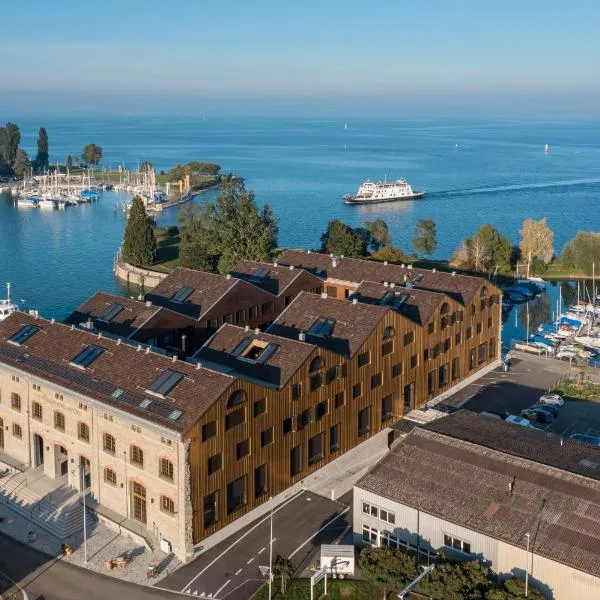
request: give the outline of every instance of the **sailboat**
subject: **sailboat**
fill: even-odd
[[[544,153],[547,154],[549,153],[549,147],[547,143],[546,142],[544,149]]]
[[[344,124],[344,129],[347,130],[348,128],[347,123]]]

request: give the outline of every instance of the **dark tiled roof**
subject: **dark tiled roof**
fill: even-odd
[[[377,283],[369,281],[363,281],[354,292],[351,297],[356,298],[361,302],[373,304],[379,304],[387,293],[407,296],[402,303],[396,310],[401,314],[418,324],[422,325],[427,323],[438,306],[444,301],[445,295],[441,293],[395,286],[396,287],[392,288],[381,283]]]
[[[180,361],[174,362],[168,358],[151,352],[139,351],[136,347],[65,325],[17,312],[12,315],[0,324],[0,362],[4,363],[147,420],[176,431],[183,432],[196,423],[201,416],[234,381],[231,377],[205,369],[196,369],[193,365]],[[166,369],[172,369],[186,376],[165,398],[157,398],[145,392],[159,374]],[[86,370],[69,365],[70,361],[88,345],[101,346],[105,350]],[[17,346],[6,340],[27,323],[41,328],[22,346]],[[183,412],[177,420],[169,419],[169,414],[176,409]],[[148,408],[140,408],[139,403],[145,399],[153,400]],[[118,389],[124,390],[117,398],[112,395]]]
[[[600,577],[600,482],[594,480],[440,434],[418,426],[366,475],[357,483],[358,487],[451,522],[522,548],[526,545],[525,533],[531,533],[531,547],[533,552]],[[522,428],[512,426],[521,433],[525,433]],[[495,424],[502,425],[500,421],[489,419]]]
[[[436,420],[423,426],[425,429],[519,457],[528,459],[595,479],[600,480],[600,448],[584,443],[571,440],[563,440],[555,434],[528,429],[467,410],[461,410],[444,418]],[[596,469],[585,466],[591,463],[597,465]]]
[[[303,272],[298,269],[270,264],[252,261],[240,261],[230,269],[230,274],[234,277],[244,280],[274,295],[279,295]]]
[[[232,277],[228,278],[223,276],[202,271],[182,268],[177,268],[166,277],[146,295],[146,298],[179,313],[199,319],[228,291],[240,281]],[[190,288],[194,291],[182,302],[175,302],[171,297],[183,288]]]
[[[250,379],[260,380],[280,387],[285,384],[307,359],[315,347],[314,345],[262,332],[256,333],[251,328],[250,330],[226,324],[197,352],[194,358],[213,368],[219,368],[226,372]],[[277,345],[277,349],[265,364],[242,360],[230,354],[245,339],[256,340]]]
[[[403,285],[407,282],[411,283],[415,288],[445,293],[464,304],[470,302],[476,292],[486,280],[480,278],[418,268],[410,268],[373,261],[336,257],[336,267],[333,266],[333,260],[329,255],[298,250],[286,250],[279,259],[279,264],[292,265],[310,270],[324,277],[353,283],[357,285],[362,281],[393,282],[397,285]],[[418,282],[414,279],[419,275],[423,276]]]
[[[339,354],[350,357],[354,355],[382,319],[388,308],[329,298],[324,298],[318,295],[302,292],[294,300],[273,323],[269,328],[267,332],[297,340],[300,332],[306,332],[306,341],[331,350]],[[313,335],[307,332],[319,318],[335,319],[335,324],[331,335],[325,337]]]
[[[131,299],[102,292],[98,292],[87,300],[65,319],[65,324],[84,325],[91,318],[95,329],[120,337],[127,338],[159,311],[164,309],[160,307]],[[110,320],[98,320],[112,304],[122,305],[123,309]]]

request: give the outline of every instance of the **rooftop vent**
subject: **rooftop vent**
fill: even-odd
[[[298,337],[299,341],[304,342],[306,339],[306,335],[304,331],[300,331],[298,334]]]
[[[391,289],[395,288],[395,284],[396,286],[395,282],[390,282],[390,288],[393,288]]]
[[[307,254],[310,254],[311,252],[310,248],[308,251],[307,249]]]
[[[51,320],[51,323],[54,324],[55,323],[55,319],[54,316]]]
[[[407,268],[410,270],[413,268],[412,264],[409,264]]]
[[[405,284],[408,280],[408,277],[405,273],[404,278],[404,279]]]
[[[386,281],[384,281],[383,285],[385,286],[383,287],[388,287],[389,283]]]
[[[120,345],[121,343],[121,338],[117,338],[117,345]]]
[[[289,268],[291,270],[295,269],[294,268],[294,265],[290,265]]]
[[[334,258],[334,254],[332,253],[330,253],[330,258]]]
[[[147,308],[152,306],[152,302],[150,300],[146,300],[145,304]]]
[[[102,338],[102,332],[99,331],[97,335],[99,337],[97,338]]]
[[[173,355],[172,358],[172,362],[174,362],[174,364],[177,360],[177,355]]]
[[[231,274],[229,273],[226,274],[226,279],[229,280],[231,279]]]
[[[274,267],[278,267],[278,263],[276,262],[274,262],[273,265]]]
[[[140,344],[138,344],[137,349],[137,351],[141,351],[142,349],[142,345]]]
[[[451,274],[453,276],[457,275],[456,274],[456,271],[452,271]]]
[[[386,266],[388,265],[388,261],[386,259],[383,264]]]
[[[75,325],[73,323],[71,326],[71,330],[74,330],[75,329]]]
[[[259,333],[260,335],[260,328],[258,327],[257,326],[254,330],[254,334],[258,335]]]
[[[436,268],[432,268],[432,273],[435,273],[436,272]]]
[[[355,306],[358,302],[358,299],[357,298],[353,298],[352,301],[352,302]]]
[[[199,370],[201,369],[202,365],[202,364],[199,360],[196,365],[196,369]]]
[[[142,294],[139,294],[138,296],[138,300],[141,301],[143,301],[144,297]]]
[[[321,298],[326,299],[327,299],[328,295],[327,297],[327,292],[322,292],[321,294]]]
[[[248,332],[250,329],[249,325],[245,325],[244,330],[246,332]]]
[[[150,346],[147,346],[146,349],[146,354],[149,354],[151,350]]]
[[[403,263],[401,264],[401,268],[403,268],[404,269],[406,265]]]
[[[334,257],[332,259],[332,266],[333,268],[337,267],[337,259],[338,258]]]

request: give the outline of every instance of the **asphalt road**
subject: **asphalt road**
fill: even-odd
[[[270,518],[267,514],[161,581],[161,586],[198,597],[210,597],[222,600],[247,600],[266,580],[259,570],[259,566],[269,566],[269,540]],[[304,491],[275,508],[273,515],[273,559],[279,554],[291,559],[294,565],[305,568],[319,545],[334,542],[352,523],[351,509],[341,502],[349,501],[349,496],[336,502],[310,492]]]
[[[138,586],[93,572],[45,555],[0,533],[0,597],[5,600],[140,600],[153,600],[183,597],[167,591]]]

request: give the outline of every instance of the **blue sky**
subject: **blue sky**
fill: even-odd
[[[500,1],[476,0],[306,0],[299,2],[256,0],[145,0],[108,0],[98,3],[54,3],[26,0],[5,6],[0,47],[0,111],[64,110],[85,105],[91,110],[140,111],[242,111],[256,106],[333,110],[337,103],[365,113],[382,108],[393,113],[395,107],[464,107],[500,109],[519,105],[565,111],[592,110],[600,95],[600,46],[596,27],[600,21],[600,2],[589,0],[506,0]]]

